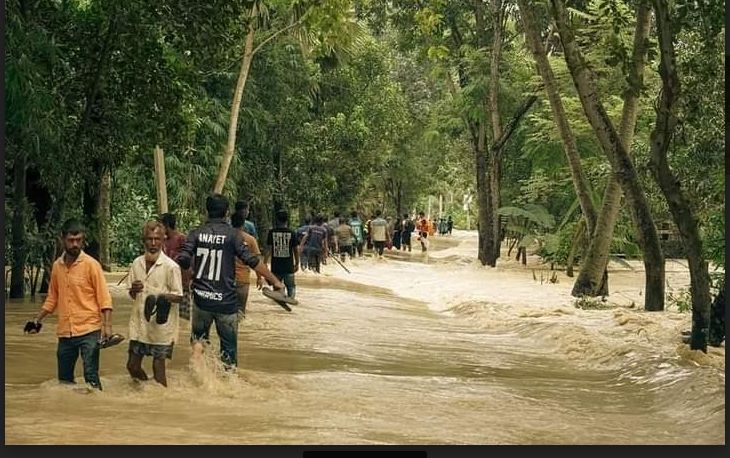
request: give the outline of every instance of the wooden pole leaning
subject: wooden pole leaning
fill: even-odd
[[[154,150],[155,181],[157,196],[158,212],[161,214],[168,212],[168,205],[166,187],[166,179],[164,163],[164,151],[157,145]]]

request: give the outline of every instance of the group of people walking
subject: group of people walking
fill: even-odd
[[[200,363],[204,352],[210,343],[210,327],[215,324],[220,343],[220,359],[226,371],[237,367],[237,337],[239,320],[244,317],[248,293],[247,272],[254,270],[259,288],[268,283],[284,298],[295,294],[292,274],[298,267],[297,251],[291,246],[286,250],[286,238],[293,239],[293,232],[284,229],[289,216],[283,211],[276,213],[277,226],[268,235],[268,249],[266,257],[262,260],[254,237],[244,229],[255,231],[245,219],[247,212],[242,204],[231,217],[233,224],[227,221],[229,206],[228,198],[215,193],[206,199],[207,221],[186,236],[176,231],[174,215],[164,214],[160,219],[146,222],[140,231],[144,253],[133,261],[126,278],[129,295],[133,301],[129,322],[129,341],[127,369],[133,380],[143,381],[149,379],[141,364],[145,356],[151,356],[154,381],[167,386],[165,366],[178,339],[180,317],[189,317],[191,325],[190,337],[193,363]],[[112,331],[112,300],[100,263],[83,251],[86,229],[78,220],[70,219],[63,224],[61,234],[64,252],[53,264],[48,294],[39,312],[25,324],[24,332],[33,334],[41,331],[43,319],[54,312],[57,316],[57,354],[58,380],[63,383],[75,383],[74,370],[80,355],[82,361],[84,380],[89,387],[102,390],[99,374],[100,350],[121,342],[125,337]],[[191,309],[189,315],[180,312],[187,307]]]
[[[219,359],[226,370],[236,369],[238,324],[245,316],[253,270],[259,290],[273,286],[266,294],[276,300],[296,303],[295,275],[300,269],[318,272],[328,257],[338,255],[341,263],[348,258],[363,257],[365,249],[382,258],[385,248],[411,252],[411,237],[415,231],[424,252],[428,247],[428,238],[434,227],[421,211],[416,218],[384,218],[379,209],[365,223],[354,210],[347,218],[336,212],[328,222],[322,214],[307,219],[295,230],[289,229],[289,214],[281,209],[274,214],[274,227],[267,233],[265,255],[259,249],[255,224],[247,219],[249,210],[247,201],[238,201],[229,219],[229,200],[220,194],[212,194],[206,198],[207,221],[186,235],[178,231],[174,214],[166,213],[144,224],[140,234],[144,252],[131,263],[126,279],[128,294],[133,301],[128,328],[129,347],[126,368],[133,380],[143,381],[149,378],[142,366],[144,356],[152,357],[152,374],[155,381],[167,387],[166,361],[171,359],[178,337],[181,319],[190,321],[190,337],[193,365],[201,364],[204,352],[210,343],[210,328],[215,325],[220,344]],[[80,356],[85,381],[91,388],[102,389],[99,373],[100,350],[120,343],[126,338],[112,330],[112,300],[100,263],[83,251],[86,229],[77,219],[69,219],[62,227],[63,254],[53,263],[48,294],[39,312],[25,324],[24,331],[30,334],[40,332],[44,318],[54,312],[57,316],[57,356],[58,378],[62,383],[75,383],[74,368]]]
[[[428,248],[428,237],[434,235],[436,226],[422,211],[412,218],[407,214],[397,218],[384,217],[381,210],[376,210],[372,216],[363,222],[358,213],[353,210],[347,218],[338,211],[334,212],[333,218],[327,221],[323,214],[304,218],[301,225],[295,232],[302,250],[300,261],[302,270],[309,270],[319,273],[321,265],[326,263],[328,257],[337,255],[342,263],[348,258],[363,257],[365,252],[372,252],[377,258],[382,258],[386,249],[391,249],[412,252],[412,239],[414,231],[424,253]],[[450,216],[443,220],[443,232],[438,232],[443,235],[452,233],[453,223]]]

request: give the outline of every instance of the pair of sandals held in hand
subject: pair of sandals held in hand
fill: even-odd
[[[102,338],[98,343],[101,349],[106,348],[119,344],[126,338],[120,334],[115,334]],[[27,321],[24,327],[24,333],[29,334],[36,334],[40,332],[42,328],[42,323],[35,320]]]
[[[171,302],[163,295],[156,296],[154,295],[148,295],[145,300],[144,309],[144,317],[149,323],[152,318],[152,315],[155,315],[155,322],[159,325],[165,324],[168,319],[171,307]]]

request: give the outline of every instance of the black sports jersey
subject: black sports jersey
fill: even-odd
[[[195,304],[203,310],[218,313],[236,313],[238,303],[235,286],[235,258],[237,257],[251,268],[255,268],[259,262],[259,258],[251,253],[248,247],[238,235],[237,231],[223,218],[214,218],[190,232],[178,256],[178,262],[184,270],[192,264],[193,268],[192,290],[194,295]]]

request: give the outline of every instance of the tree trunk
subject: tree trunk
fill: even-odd
[[[13,255],[9,296],[11,298],[23,298],[25,294],[25,272],[27,253],[25,226],[25,219],[26,169],[27,157],[25,151],[18,151],[13,165],[14,171],[14,180],[13,201],[14,205],[12,221],[12,251]]]
[[[486,146],[486,126],[484,121],[478,121],[476,128],[475,148],[476,164],[476,188],[478,212],[478,258],[483,265],[496,266],[496,259],[494,253],[493,220],[495,216],[493,212],[494,208],[492,200],[492,160]],[[474,0],[474,7],[477,44],[480,49],[486,49],[487,45],[486,30],[484,16],[484,3],[480,0]],[[482,103],[484,114],[488,113],[489,108],[487,98]]]
[[[222,158],[218,176],[214,188],[214,193],[221,193],[223,189],[234,153],[239,114],[242,97],[253,56],[253,49],[255,30],[256,6],[253,6],[250,17],[249,30],[245,40],[244,51],[240,70],[232,101],[231,111],[227,143]]]
[[[570,250],[567,258],[566,265],[566,275],[571,278],[574,276],[573,269],[575,257],[575,254],[581,244],[580,242],[584,235],[586,231],[586,219],[581,219],[579,221],[573,237]]]
[[[100,247],[99,216],[98,212],[99,208],[99,198],[98,179],[87,178],[84,184],[84,190],[82,198],[82,207],[86,229],[85,239],[86,243],[84,251],[98,261],[100,260]],[[93,176],[100,176],[101,174],[97,164],[92,173]]]
[[[42,278],[39,292],[43,294],[48,292],[51,271],[53,262],[59,257],[62,251],[59,238],[55,236],[47,247],[45,254],[45,266]],[[49,219],[46,226],[47,232],[51,229],[60,227],[66,198],[64,190],[60,189],[54,195],[56,196],[51,206]]]
[[[676,104],[680,91],[680,84],[676,69],[673,32],[670,14],[666,0],[654,0],[660,49],[660,74],[663,82],[657,114],[656,124],[650,136],[651,148],[650,168],[655,179],[667,200],[670,212],[686,247],[690,274],[690,289],[692,301],[692,331],[690,345],[691,349],[706,352],[710,320],[710,305],[711,301],[708,265],[703,256],[702,240],[699,233],[697,221],[688,198],[682,191],[679,181],[669,167],[667,154],[676,125]]]
[[[661,311],[664,307],[664,282],[665,278],[664,259],[659,242],[659,238],[656,230],[648,203],[632,161],[625,149],[602,104],[596,90],[593,77],[576,43],[568,22],[567,12],[562,0],[551,0],[554,15],[565,53],[565,59],[585,113],[604,152],[608,157],[614,172],[625,194],[637,232],[638,239],[643,250],[646,281],[645,309],[649,311]]]
[[[527,0],[518,0],[519,7],[527,41],[533,54],[538,72],[541,76],[552,111],[562,142],[575,190],[589,233],[593,232],[596,225],[596,212],[591,197],[590,185],[582,169],[580,158],[575,138],[570,127],[559,92],[557,83],[540,36],[538,24],[533,11]]]
[[[483,123],[480,123],[478,128],[479,132],[478,138],[478,142],[475,149],[476,169],[476,188],[478,212],[478,258],[482,265],[489,265],[494,267],[496,261],[492,256],[492,244],[491,235],[492,229],[491,194],[489,191],[489,179],[487,155],[485,144],[485,127]]]
[[[99,237],[99,257],[102,269],[110,273],[111,269],[110,230],[111,224],[111,174],[109,170],[105,170],[101,176],[99,195],[98,217]]]
[[[502,136],[502,129],[500,115],[499,95],[500,77],[499,69],[501,60],[503,23],[502,19],[503,13],[502,0],[491,0],[492,38],[489,93],[489,110],[492,128],[492,137],[495,141]],[[501,204],[500,194],[501,168],[501,156],[498,151],[490,150],[490,180],[489,184],[491,196],[492,232],[491,237],[492,242],[490,258],[494,258],[494,266],[500,255],[501,240],[500,235],[500,220],[498,211]]]
[[[601,210],[596,225],[600,229],[589,232],[591,237],[588,251],[582,264],[580,272],[572,291],[572,295],[578,297],[585,295],[594,297],[608,295],[607,268],[609,253],[616,221],[619,213],[622,194],[620,185],[615,174],[612,173],[604,193]],[[637,9],[637,19],[634,38],[632,63],[627,80],[628,84],[624,96],[621,123],[619,133],[622,143],[628,155],[631,150],[638,111],[638,105],[640,94],[643,84],[643,75],[645,66],[646,48],[650,24],[650,14],[649,7],[644,4],[640,4]]]
[[[507,257],[511,256],[511,253],[518,241],[518,239],[516,238],[509,242],[508,249]],[[509,237],[508,238],[509,240]]]
[[[725,295],[724,284],[715,298],[712,304],[711,309],[709,340],[709,344],[715,346],[720,346],[725,338],[726,333],[725,328]]]

